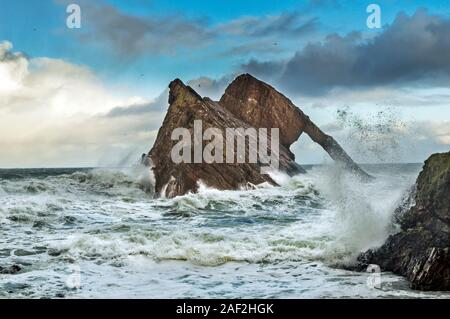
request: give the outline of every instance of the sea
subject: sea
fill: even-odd
[[[0,271],[0,298],[287,298],[450,298],[450,293],[413,291],[405,279],[388,272],[380,272],[376,265],[362,272],[344,270],[345,266],[354,263],[359,253],[381,245],[389,235],[399,231],[392,216],[394,211],[411,191],[422,164],[384,164],[363,166],[376,179],[364,182],[335,165],[307,166],[307,174],[290,177],[277,173],[272,176],[281,186],[260,185],[252,189],[222,191],[201,186],[198,194],[190,194],[170,199],[156,197],[152,191],[153,180],[149,170],[140,166],[122,168],[18,169],[0,170]],[[7,272],[13,267],[20,272]]]

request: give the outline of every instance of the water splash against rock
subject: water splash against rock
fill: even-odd
[[[365,115],[361,115],[354,111],[349,107],[345,107],[337,110],[337,121],[340,126],[345,132],[344,142],[362,161],[372,163],[376,162],[381,163],[387,163],[398,162],[404,150],[401,144],[402,138],[410,125],[406,122],[402,120],[399,111],[393,107],[380,107],[378,111],[371,113],[365,111]]]

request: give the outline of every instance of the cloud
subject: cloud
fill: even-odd
[[[259,56],[274,56],[289,50],[290,44],[313,33],[318,29],[319,23],[319,19],[315,17],[309,17],[298,12],[290,12],[277,15],[261,16],[246,16],[233,20],[227,22],[216,27],[216,34],[220,37],[228,37],[227,46],[218,57],[223,57],[236,56],[241,58],[248,55],[256,54]]]
[[[275,42],[272,40],[263,40],[261,41],[254,41],[241,44],[232,47],[219,54],[219,57],[222,58],[232,56],[236,56],[240,57],[250,55],[258,54],[259,56],[274,55],[283,53],[286,49],[277,42]]]
[[[239,36],[252,37],[277,37],[282,36],[287,37],[292,36],[297,37],[311,32],[315,30],[318,24],[318,18],[308,18],[297,12],[289,12],[276,15],[260,17],[248,16],[239,18],[218,26],[217,30],[222,33]]]
[[[23,54],[19,53],[13,53],[10,51],[12,48],[12,44],[9,42],[2,42],[0,45],[0,100],[2,95],[6,92],[16,90],[20,88],[20,78],[26,75],[27,69],[27,59]]]
[[[133,57],[145,54],[175,54],[179,48],[187,48],[202,47],[208,44],[214,36],[213,32],[208,29],[206,19],[190,19],[182,15],[162,16],[136,16],[125,13],[110,5],[104,4],[93,4],[90,2],[83,2],[82,7],[83,19],[84,25],[79,36],[81,41],[96,44],[104,44],[111,48],[113,52],[123,57]]]
[[[419,81],[448,84],[450,79],[450,36],[450,19],[435,15],[431,15],[426,11],[422,9],[410,16],[400,12],[390,27],[386,27],[384,31],[373,38],[365,39],[360,32],[352,32],[344,36],[333,34],[327,36],[323,42],[310,43],[288,60],[278,61],[259,61],[253,60],[242,66],[243,71],[248,72],[277,81],[283,89],[295,94],[321,94],[337,87],[352,88],[371,87],[389,85],[415,84]]]
[[[208,97],[214,100],[219,100],[225,91],[226,87],[232,82],[236,75],[228,75],[230,76],[225,76],[218,79],[214,79],[207,77],[200,77],[189,81],[186,83],[190,86],[203,97]]]
[[[56,116],[67,117],[78,113],[93,114],[105,112],[122,100],[114,96],[98,81],[93,73],[86,67],[73,64],[57,59],[43,58],[28,58],[20,52],[11,52],[12,44],[4,41],[0,46],[0,76],[2,84],[0,90],[0,110],[15,113],[22,113],[26,112],[35,113],[44,111],[48,112],[46,117]]]
[[[105,116],[108,117],[117,117],[135,115],[142,115],[150,113],[161,112],[165,112],[168,106],[169,92],[167,88],[163,93],[158,96],[155,100],[151,101],[139,101],[135,102],[130,105],[116,107],[109,111]]]
[[[222,55],[240,55],[255,52],[262,53],[267,51],[268,43],[272,44],[271,52],[278,52],[282,50],[281,46],[277,47],[278,43],[290,40],[295,40],[316,30],[319,23],[318,19],[314,17],[309,17],[298,12],[288,12],[277,15],[257,16],[245,16],[224,23],[212,24],[208,17],[192,18],[180,13],[175,13],[171,15],[138,15],[127,13],[105,2],[95,3],[81,0],[83,28],[74,33],[79,41],[107,50],[120,58],[127,58],[132,59],[140,56],[157,55],[174,55],[181,52],[197,53],[201,54],[205,48],[213,48],[226,53]],[[60,4],[68,1],[62,0]]]
[[[98,160],[104,152],[113,153],[118,157],[121,150],[139,149],[137,156],[150,148],[154,137],[163,117],[161,99],[150,101],[143,98],[119,94],[115,90],[104,85],[89,68],[69,63],[63,60],[46,58],[29,58],[19,52],[13,52],[11,43],[3,41],[0,45],[0,118],[0,167],[67,166],[90,166],[98,164]]]

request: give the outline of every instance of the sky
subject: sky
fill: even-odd
[[[167,84],[178,77],[204,96],[219,99],[227,85],[240,73],[250,73],[272,85],[287,96],[326,132],[334,136],[357,162],[421,162],[434,152],[448,151],[450,146],[450,6],[447,1],[391,0],[378,1],[346,0],[246,0],[183,0],[167,1],[145,0],[39,0],[0,0],[0,167],[69,167],[118,166],[138,158],[151,147],[167,110]],[[292,148],[299,164],[322,163],[329,160],[327,154],[303,135]],[[65,9],[73,3],[81,7],[81,28],[68,28],[66,22],[69,15]],[[380,7],[380,28],[369,28],[367,7],[373,3]]]

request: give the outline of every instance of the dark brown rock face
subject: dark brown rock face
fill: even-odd
[[[280,143],[288,148],[298,139],[304,131],[312,140],[322,146],[332,159],[342,164],[344,167],[365,178],[371,177],[365,172],[351,159],[334,138],[326,134],[311,121],[309,117],[293,104],[291,100],[286,97],[271,86],[259,80],[248,74],[243,74],[236,78],[226,90],[219,103],[245,121],[254,127],[278,127],[280,130]]]
[[[369,264],[378,264],[383,270],[406,276],[414,289],[427,290],[450,290],[450,152],[439,154],[434,154],[426,161],[424,167],[417,180],[415,194],[412,195],[415,202],[414,206],[402,213],[398,210],[401,215],[396,217],[400,221],[401,232],[389,237],[383,246],[376,250],[371,250],[363,254],[358,258],[362,266]]]
[[[152,163],[156,181],[155,189],[156,193],[168,197],[173,197],[191,192],[197,192],[200,181],[206,185],[218,189],[239,189],[266,182],[273,185],[277,184],[267,175],[261,174],[261,163],[236,163],[232,164],[222,163],[183,163],[175,164],[171,158],[171,150],[178,142],[171,139],[172,132],[177,128],[187,128],[194,137],[194,120],[201,120],[203,131],[209,128],[219,128],[224,137],[226,128],[250,128],[250,125],[237,117],[218,103],[206,98],[202,98],[191,88],[185,85],[179,80],[175,80],[170,85],[169,108],[154,145],[149,154]],[[301,167],[295,163],[288,149],[280,146],[279,150],[280,162],[280,169],[292,175],[304,171]],[[250,150],[248,147],[245,152],[247,157]],[[206,145],[203,141],[202,148]]]
[[[276,127],[280,128],[280,143],[287,147],[296,142],[305,128],[305,123],[302,119],[304,115],[292,102],[268,84],[258,80],[247,73],[236,78],[228,87],[220,100],[220,104],[229,110],[234,114],[254,127]]]
[[[225,158],[226,146],[223,153],[224,157],[223,163],[174,163],[171,157],[171,153],[178,140],[172,140],[172,132],[177,128],[186,128],[194,136],[196,120],[201,120],[203,132],[209,128],[217,128],[225,137],[227,128],[260,129],[268,129],[268,154],[279,154],[279,169],[290,175],[305,172],[295,161],[294,154],[290,152],[289,147],[298,139],[302,132],[306,132],[329,152],[332,158],[342,161],[345,165],[361,175],[368,176],[353,162],[332,137],[326,135],[288,99],[269,85],[256,79],[250,75],[246,74],[238,77],[227,89],[219,103],[207,98],[202,98],[191,88],[185,85],[179,79],[170,83],[169,106],[166,116],[157,136],[154,146],[148,155],[152,163],[156,181],[155,190],[157,194],[172,197],[198,191],[199,182],[217,189],[237,189],[263,183],[276,184],[269,176],[261,173],[261,167],[268,166],[258,160],[252,163],[248,161],[242,163],[226,164]],[[280,143],[278,152],[270,146],[270,128],[278,128]],[[249,133],[245,151],[247,160],[250,153],[258,153],[248,141],[257,137]],[[203,150],[207,143],[199,140]]]

